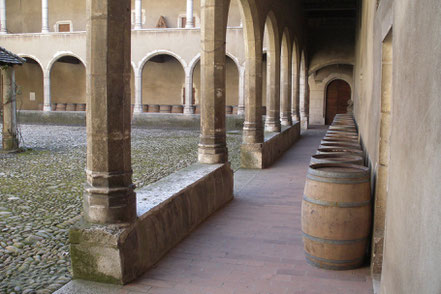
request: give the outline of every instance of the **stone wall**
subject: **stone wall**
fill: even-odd
[[[354,72],[355,93],[354,91],[355,113],[363,144],[367,152],[374,179],[378,182],[386,180],[385,184],[387,193],[382,201],[376,201],[375,210],[375,222],[385,217],[384,252],[381,252],[382,248],[381,227],[374,231],[374,263],[372,270],[377,273],[382,261],[375,258],[376,254],[384,253],[381,283],[381,293],[439,293],[441,289],[441,281],[439,277],[439,260],[441,260],[441,242],[439,237],[441,221],[440,183],[441,179],[441,135],[441,70],[441,46],[441,9],[439,0],[418,1],[408,0],[381,0],[377,9],[375,1],[363,1],[361,17],[357,34],[356,61]],[[392,79],[390,89],[384,87],[384,76],[385,62],[381,59],[385,49],[386,36],[391,38],[392,62]],[[390,154],[388,158],[388,175],[378,173],[383,155],[379,152],[382,140],[390,140]],[[386,94],[391,92],[390,123],[383,121],[382,98]],[[390,126],[390,137],[379,137],[386,132],[380,128]]]

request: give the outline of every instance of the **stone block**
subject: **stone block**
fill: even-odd
[[[282,127],[282,131],[279,133],[266,133],[264,143],[258,144],[243,144],[241,147],[241,168],[260,169],[269,167],[279,158],[297,141],[300,136],[300,125],[297,121],[294,125],[286,127]]]
[[[208,217],[233,199],[233,173],[229,164],[218,164],[212,165],[196,164],[177,172],[155,183],[137,191],[137,218],[134,223],[122,226],[89,224],[81,221],[74,226],[70,232],[71,254],[74,279],[81,279],[107,283],[124,284],[134,280],[145,272]]]

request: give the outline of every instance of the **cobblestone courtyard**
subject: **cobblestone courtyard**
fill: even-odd
[[[0,293],[51,293],[69,281],[71,277],[69,271],[70,263],[67,237],[69,228],[80,216],[82,205],[81,201],[85,179],[86,131],[84,127],[22,125],[20,129],[23,142],[20,144],[27,148],[26,152],[13,155],[0,155]],[[197,146],[199,138],[199,131],[184,130],[176,131],[166,130],[132,129],[132,153],[133,181],[139,189],[197,161]],[[239,150],[241,142],[241,133],[230,132],[228,136],[229,157],[234,170],[239,169]]]

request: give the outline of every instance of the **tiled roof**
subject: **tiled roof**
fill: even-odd
[[[20,65],[26,62],[26,60],[16,55],[2,47],[0,47],[0,65]]]

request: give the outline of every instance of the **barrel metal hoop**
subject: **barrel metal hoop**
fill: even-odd
[[[308,180],[309,179],[315,181],[327,183],[342,184],[357,184],[369,182],[369,178],[343,178],[342,179],[336,178],[331,178],[313,175],[309,173],[307,175]]]
[[[349,245],[364,242],[369,239],[367,237],[359,239],[349,240],[332,240],[315,237],[308,234],[304,232],[302,232],[304,237],[318,243],[326,244],[341,245]]]
[[[367,167],[357,166],[358,171],[354,172],[329,172],[321,170],[317,170],[313,168],[310,167],[308,171],[308,175],[313,175],[318,177],[337,178],[347,179],[358,178],[366,178],[366,182],[370,181],[369,180],[369,170]]]
[[[318,200],[307,197],[309,196],[303,195],[303,200],[310,203],[323,206],[330,207],[349,208],[354,208],[359,207],[370,206],[371,202],[370,200],[366,201],[358,202],[335,202]]]
[[[325,259],[326,260],[321,260],[320,258],[311,256],[305,252],[306,258],[307,263],[311,264],[313,266],[324,269],[331,270],[348,270],[356,268],[358,268],[363,261],[365,257],[357,259],[353,261],[347,261],[346,263],[351,263],[348,265],[344,265],[345,263],[341,263],[341,266],[339,263],[335,263]],[[332,263],[330,264],[322,264],[315,261],[315,260],[319,260],[323,262]],[[331,264],[336,264],[334,265]]]

